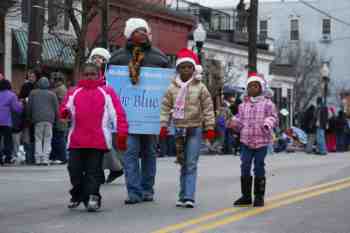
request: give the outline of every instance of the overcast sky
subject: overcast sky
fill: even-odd
[[[211,7],[215,8],[224,6],[227,7],[232,7],[237,5],[239,1],[240,0],[187,0],[189,1],[198,3],[202,5]],[[259,2],[271,2],[280,1],[282,0],[259,0]],[[296,0],[284,0],[287,1],[298,1]],[[245,0],[245,2],[250,2],[249,0]]]

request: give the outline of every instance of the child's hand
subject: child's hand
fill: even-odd
[[[228,119],[227,128],[235,128],[237,124],[236,118],[234,117],[232,117],[229,121]]]

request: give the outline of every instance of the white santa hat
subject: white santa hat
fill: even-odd
[[[191,50],[186,48],[182,48],[176,55],[177,58],[176,63],[176,67],[182,63],[187,62],[191,63],[195,67],[194,78],[198,80],[200,80],[202,79],[202,75],[203,69],[201,65],[200,64],[199,59],[196,53],[195,53]]]
[[[264,91],[266,84],[266,82],[263,76],[258,74],[255,72],[249,72],[248,75],[248,77],[246,85],[248,88],[248,84],[252,82],[258,82],[260,84],[262,92]]]
[[[98,48],[94,48],[91,53],[89,59],[90,60],[95,56],[97,55],[103,57],[106,61],[107,63],[111,57],[111,55],[107,49],[100,47],[96,47]]]
[[[151,30],[148,24],[144,19],[140,18],[131,18],[126,21],[126,23],[124,32],[124,36],[128,39],[130,38],[133,33],[134,32],[138,29],[143,28],[146,30],[147,34],[149,40],[151,40]]]

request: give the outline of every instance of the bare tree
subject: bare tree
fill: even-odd
[[[239,57],[231,55],[227,55],[224,59],[226,62],[224,65],[223,69],[224,73],[224,78],[223,82],[224,86],[242,86],[242,80],[245,80],[246,69],[246,65],[247,61]]]
[[[295,44],[291,44],[281,41],[276,48],[276,64],[289,64],[293,66],[295,70],[295,75],[296,81],[294,85],[294,108],[295,112],[299,112],[306,108],[314,98],[322,94],[320,89],[321,81],[319,72],[321,64],[321,59],[317,48],[315,44],[310,42],[300,42]]]
[[[52,16],[49,12],[49,17],[45,19],[44,24],[48,29],[48,33],[60,41],[62,45],[61,50],[58,54],[57,60],[61,60],[60,55],[62,55],[65,49],[69,48],[74,51],[74,72],[78,73],[82,64],[87,60],[89,54],[87,52],[98,45],[101,41],[102,33],[97,34],[97,35],[93,42],[88,44],[86,41],[89,27],[102,10],[103,4],[105,0],[49,0],[46,4],[46,10],[55,12]],[[108,33],[109,38],[107,39],[110,41],[121,35],[120,30],[115,30],[115,25],[120,21],[120,16],[116,16],[111,18],[107,30],[111,33]],[[18,17],[21,13],[21,4],[23,0],[15,0],[15,4],[9,11],[8,17]],[[64,18],[64,24],[72,25],[74,33],[74,37],[69,37],[66,33],[62,33],[62,28],[57,27],[59,23],[63,21]],[[112,34],[112,29],[114,29]]]

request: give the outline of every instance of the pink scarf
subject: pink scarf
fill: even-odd
[[[187,81],[185,82],[184,82],[180,79],[179,75],[177,75],[175,80],[177,84],[181,87],[178,94],[177,95],[174,108],[173,117],[175,119],[184,119],[185,117],[185,102],[188,90],[188,86],[191,82],[193,79],[193,77]]]

